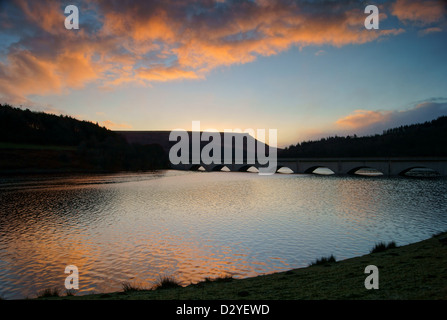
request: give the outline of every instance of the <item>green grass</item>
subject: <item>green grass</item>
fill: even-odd
[[[393,241],[392,241],[387,244],[383,242],[378,243],[371,249],[370,253],[376,253],[385,251],[389,249],[395,248],[397,247],[395,242]]]
[[[42,298],[59,297],[60,295],[60,290],[57,288],[47,288],[38,293],[37,296],[38,298]]]
[[[182,286],[181,282],[176,279],[173,275],[164,275],[159,277],[159,278],[154,284],[151,288],[146,288],[139,284],[133,284],[129,282],[126,282],[122,283],[123,292],[127,294],[132,293],[144,291],[157,290],[177,288],[182,287]]]
[[[336,258],[332,255],[328,257],[323,257],[319,259],[317,259],[308,266],[321,265],[326,265],[331,263],[335,263],[336,262]]]
[[[142,287],[142,286],[137,284],[133,284],[129,282],[126,282],[122,283],[123,292],[127,293],[132,292],[148,290],[148,289]]]
[[[195,284],[196,286],[200,287],[207,284],[214,282],[219,283],[226,282],[230,282],[236,279],[231,275],[223,275],[225,276],[213,277],[215,278],[207,277],[202,281],[199,282]]]
[[[67,297],[68,296],[74,296],[76,294],[76,290],[72,289],[68,289],[65,291]]]
[[[205,281],[212,282],[230,282],[234,280],[233,276],[231,275],[226,275],[222,276],[214,278],[205,278]]]
[[[174,276],[170,275],[165,275],[160,277],[152,289],[154,290],[167,289],[178,288],[182,287],[181,282],[177,280]]]

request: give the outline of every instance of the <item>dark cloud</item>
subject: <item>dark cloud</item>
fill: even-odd
[[[378,111],[358,110],[352,114],[338,120],[337,123],[342,129],[338,133],[343,135],[347,134],[368,135],[380,133],[387,129],[391,128],[434,120],[439,117],[447,115],[447,98],[435,98],[425,101],[416,103],[414,106],[406,110],[400,111]]]

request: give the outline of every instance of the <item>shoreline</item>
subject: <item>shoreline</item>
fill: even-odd
[[[447,231],[418,242],[356,257],[320,265],[316,265],[242,279],[224,278],[205,281],[183,287],[169,288],[160,288],[156,290],[135,288],[125,291],[118,292],[68,296],[37,298],[37,300],[145,300],[302,300],[447,300]],[[374,265],[378,267],[379,275],[379,289],[365,289],[365,280],[369,274],[365,273],[365,268],[369,265]]]

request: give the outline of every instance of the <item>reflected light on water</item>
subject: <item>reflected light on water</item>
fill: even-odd
[[[443,178],[434,180],[373,177],[349,177],[285,174],[262,176],[253,173],[160,171],[154,173],[79,176],[3,178],[0,185],[0,294],[5,298],[34,297],[40,290],[56,287],[64,290],[65,266],[72,264],[79,268],[80,293],[121,291],[123,282],[134,282],[150,288],[161,275],[175,275],[184,285],[219,276],[245,277],[305,266],[319,257],[334,254],[338,260],[369,252],[376,241],[395,241],[400,245],[421,240],[446,229],[447,182]]]

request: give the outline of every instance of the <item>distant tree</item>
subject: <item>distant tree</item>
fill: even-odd
[[[281,157],[370,157],[375,157],[422,156],[447,156],[447,116],[442,116],[435,120],[419,124],[407,125],[395,128],[384,130],[382,134],[360,137],[356,135],[343,137],[331,137],[323,138],[317,141],[305,141],[285,148],[277,154]]]
[[[169,162],[166,154],[160,145],[129,145],[123,136],[91,122],[78,120],[68,116],[58,116],[41,112],[33,112],[28,109],[24,110],[7,105],[0,105],[0,142],[4,142],[20,144],[32,144],[46,146],[69,146],[76,147],[78,155],[83,162],[88,164],[96,170],[107,171],[130,170],[146,170],[168,168]],[[62,155],[60,159],[67,163],[67,155]]]

